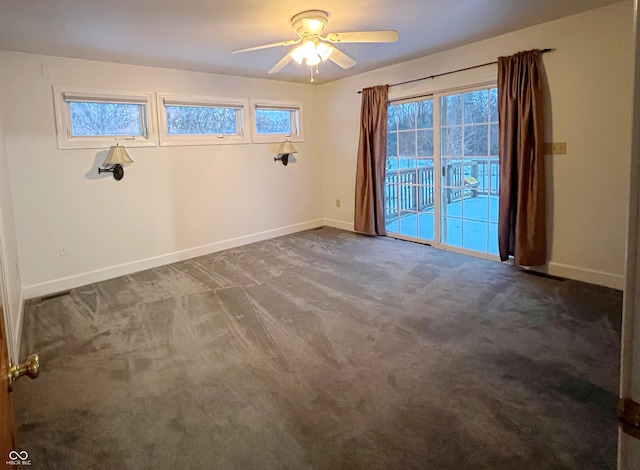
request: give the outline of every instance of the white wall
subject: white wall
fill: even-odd
[[[21,327],[23,298],[22,297],[22,282],[20,274],[19,258],[15,227],[13,205],[7,155],[4,136],[4,129],[2,123],[2,116],[0,115],[0,254],[2,258],[2,265],[3,271],[0,276],[4,283],[0,288],[0,292],[4,294],[3,302],[5,314],[5,328],[8,339],[8,350],[10,359],[16,364],[18,356]]]
[[[52,57],[0,51],[0,109],[3,117],[22,279],[25,297],[35,296],[326,223],[351,230],[353,223],[354,185],[361,96],[355,92],[363,87],[406,80],[483,63],[524,49],[552,47],[557,50],[543,56],[549,84],[547,140],[568,142],[568,155],[548,157],[550,261],[548,269],[551,273],[619,288],[623,286],[625,223],[628,201],[632,66],[632,4],[628,1],[401,64],[319,86]],[[146,91],[303,101],[305,142],[298,145],[297,163],[286,167],[272,161],[277,144],[136,148],[129,150],[135,163],[126,169],[124,180],[117,182],[109,175],[98,177],[95,170],[104,157],[104,150],[57,150],[52,93],[52,85],[87,88]],[[407,96],[495,79],[495,66],[390,89],[392,97]],[[70,255],[59,256],[59,244],[68,244]],[[8,255],[16,262],[18,249]]]
[[[549,273],[623,289],[630,148],[633,66],[632,2],[628,1],[551,22],[412,61],[323,85],[320,89],[321,100],[325,103],[323,132],[327,136],[324,155],[323,201],[324,215],[332,225],[348,229],[353,227],[354,186],[359,126],[360,96],[357,91],[368,86],[405,81],[493,61],[499,56],[535,48],[553,48],[557,50],[543,56],[548,81],[546,141],[567,141],[567,155],[547,157],[548,171]],[[389,89],[392,97],[408,96],[496,79],[497,67],[493,66]],[[336,208],[335,199],[341,199],[341,208]]]
[[[253,241],[322,224],[321,183],[321,161],[316,151],[319,140],[312,130],[319,126],[316,97],[310,85],[263,80],[7,52],[0,52],[3,112],[23,283],[28,298]],[[306,142],[297,144],[296,163],[285,166],[272,161],[279,144],[264,144],[131,148],[128,152],[136,163],[126,168],[124,180],[116,181],[109,174],[98,176],[96,167],[104,160],[105,150],[57,150],[52,89],[52,85],[110,90],[150,91],[246,98],[302,101]],[[68,244],[70,255],[59,256],[59,244]]]

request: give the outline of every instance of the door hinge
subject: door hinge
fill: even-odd
[[[617,417],[622,427],[622,431],[640,440],[640,404],[628,398],[620,398],[617,410]]]

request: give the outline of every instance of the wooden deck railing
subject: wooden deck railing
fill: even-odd
[[[386,198],[386,216],[391,217],[397,214],[402,215],[424,210],[433,207],[435,199],[434,189],[435,175],[433,166],[424,166],[415,168],[410,168],[388,172],[386,176],[385,194]],[[497,196],[499,192],[499,167],[498,158],[469,159],[465,158],[463,162],[449,163],[445,166],[444,177],[442,183],[443,195],[448,203],[479,195]]]

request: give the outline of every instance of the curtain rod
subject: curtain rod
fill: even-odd
[[[483,67],[496,64],[498,63],[498,61],[490,62],[478,65],[468,67],[456,70],[423,77],[401,82],[388,85],[390,87],[398,86],[415,82],[430,79],[434,79],[438,77],[465,71]],[[541,53],[545,53],[554,51],[555,49],[546,48],[546,49],[541,50]],[[356,93],[361,94],[363,90],[361,90]]]

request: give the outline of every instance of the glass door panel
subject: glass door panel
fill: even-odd
[[[430,242],[434,241],[435,210],[434,203],[437,181],[435,173],[432,100],[403,103],[389,106],[385,196],[386,194],[386,232],[411,239]]]
[[[431,98],[389,105],[386,175],[386,227],[389,234],[422,242],[493,254],[497,254],[497,221],[499,164],[498,155],[497,89],[491,88],[448,94],[441,94]]]
[[[441,118],[440,135],[441,194],[440,203],[441,221],[440,240],[441,244],[478,252],[495,254],[497,250],[497,213],[498,191],[497,124],[492,120],[497,118],[497,94],[495,89],[485,89],[440,97],[440,114]]]

